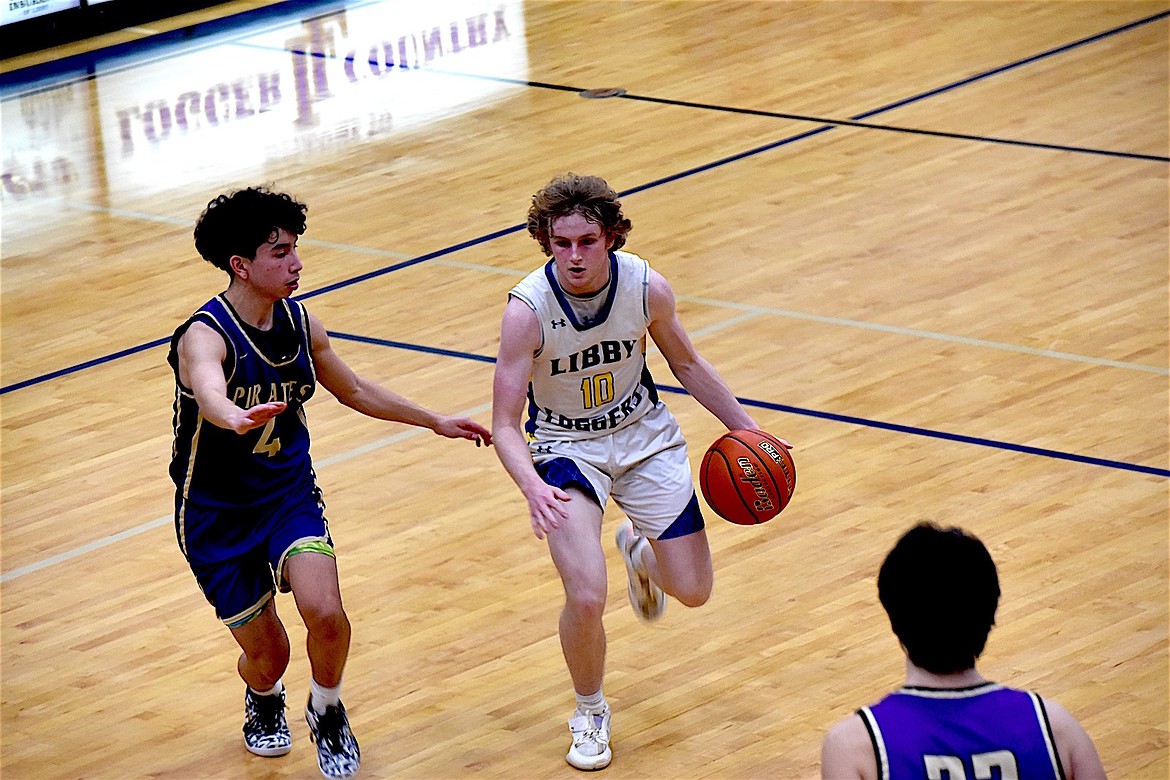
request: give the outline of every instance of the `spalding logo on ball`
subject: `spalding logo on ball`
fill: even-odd
[[[796,487],[796,469],[788,448],[775,437],[759,430],[738,430],[722,435],[709,447],[702,460],[699,477],[700,486],[707,503],[718,515],[735,524],[749,525],[767,522],[781,512],[789,503]]]

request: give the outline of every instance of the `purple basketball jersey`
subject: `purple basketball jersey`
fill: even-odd
[[[1017,780],[1021,778],[1065,778],[1041,698],[1035,694],[988,682],[971,688],[949,689],[902,687],[875,705],[858,710],[870,734],[877,758],[878,776],[884,780],[919,778],[926,780]]]

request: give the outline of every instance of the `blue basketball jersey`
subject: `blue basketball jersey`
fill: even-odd
[[[222,294],[206,303],[173,333],[168,359],[175,373],[174,434],[170,474],[176,486],[177,523],[182,527],[182,507],[188,500],[205,507],[249,507],[276,501],[289,494],[306,495],[316,490],[309,452],[309,435],[303,405],[315,392],[316,376],[312,357],[307,313],[299,303],[285,299],[275,305],[273,330],[262,333],[243,324]],[[177,343],[193,322],[206,324],[221,334],[228,350],[223,369],[229,398],[242,409],[270,401],[285,401],[289,407],[262,427],[242,434],[210,424],[201,416],[193,392],[179,380]]]
[[[877,756],[878,777],[884,780],[919,778],[926,780],[974,780],[978,778],[1020,778],[1065,778],[1042,699],[1034,693],[1013,689],[991,682],[965,689],[943,689],[903,687],[876,704],[858,710],[869,732]]]

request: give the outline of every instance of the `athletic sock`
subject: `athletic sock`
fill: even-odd
[[[578,711],[584,714],[590,713],[595,714],[603,713],[608,706],[601,688],[596,693],[589,695],[576,694]]]
[[[259,691],[252,687],[248,686],[251,691],[258,696],[270,696],[279,694],[283,689],[282,680],[278,679],[276,683],[272,688],[265,691]]]
[[[340,694],[341,686],[340,681],[337,686],[327,688],[318,684],[315,680],[311,680],[311,694],[310,701],[313,709],[318,715],[323,714],[328,706],[337,706],[340,702]]]

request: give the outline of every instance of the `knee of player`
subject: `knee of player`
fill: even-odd
[[[307,629],[321,640],[330,640],[344,635],[349,632],[350,626],[348,618],[341,606],[337,605],[318,609],[310,609],[304,610],[303,615]]]
[[[605,587],[575,587],[566,589],[566,608],[582,619],[600,619],[604,612],[607,594]]]
[[[679,593],[673,594],[678,601],[687,607],[693,608],[702,606],[708,602],[712,593],[713,587],[713,583],[710,579],[705,581],[693,583]]]

